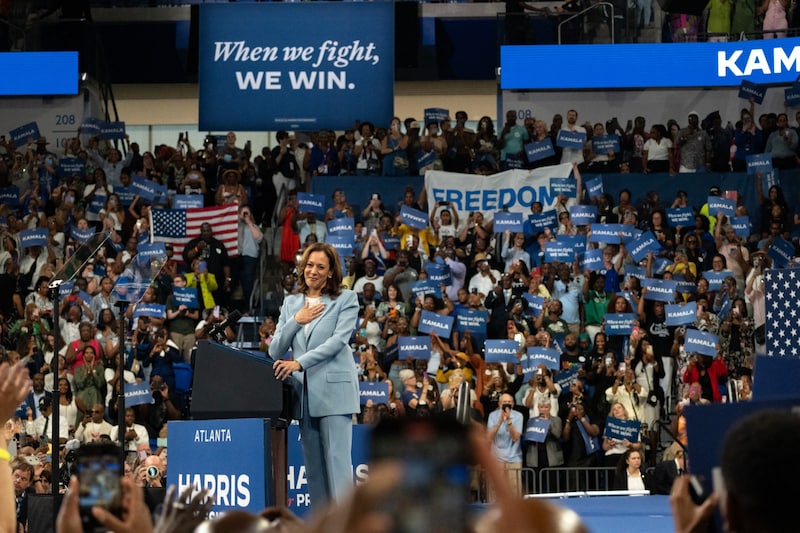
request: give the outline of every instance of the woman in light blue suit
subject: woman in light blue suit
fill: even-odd
[[[314,243],[305,250],[299,266],[299,293],[285,297],[276,331],[269,348],[276,377],[281,380],[291,378],[299,401],[295,402],[295,418],[299,420],[311,501],[318,509],[328,501],[340,499],[354,486],[351,455],[352,437],[352,414],[360,410],[357,369],[349,342],[352,333],[356,326],[359,307],[356,294],[349,290],[341,289],[342,271],[337,251],[327,243]],[[293,360],[280,360],[291,347]]]

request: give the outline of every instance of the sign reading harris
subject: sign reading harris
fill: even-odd
[[[451,333],[454,318],[453,316],[443,315],[423,310],[418,328],[419,333],[427,333],[436,332],[438,336],[444,339],[449,338]]]
[[[268,501],[267,485],[272,483],[271,463],[265,458],[271,457],[269,422],[262,419],[221,419],[223,420],[176,421],[168,426],[169,445],[192,450],[192,454],[175,454],[175,458],[170,458],[170,467],[168,475],[168,484],[177,486],[180,493],[193,486],[195,492],[207,487],[214,496],[214,505],[210,511],[215,514],[233,510],[242,510],[255,513],[276,502]],[[249,449],[254,453],[241,453]]]
[[[314,213],[320,217],[324,217],[325,213],[325,197],[324,195],[301,192],[298,192],[297,196],[298,200],[298,208],[300,212]]]
[[[375,120],[393,115],[394,6],[390,3],[320,3],[232,4],[202,4],[200,11],[200,33],[203,37],[199,50],[199,126],[201,130],[316,130],[322,128],[342,130],[352,126],[352,117]]]
[[[537,142],[533,142],[525,145],[524,147],[527,158],[529,162],[534,162],[549,157],[554,156],[555,152],[550,138],[546,138],[545,140]]]
[[[518,232],[523,231],[523,218],[522,213],[513,213],[500,211],[495,213],[493,217],[494,225],[494,232],[499,233],[509,230],[513,232]]]
[[[606,335],[627,335],[631,334],[634,320],[637,318],[635,313],[606,313],[604,316],[604,331]]]
[[[27,229],[19,232],[19,236],[20,248],[25,249],[32,247],[39,246],[43,247],[47,245],[48,231],[46,228],[38,228],[34,229]]]
[[[411,208],[403,204],[400,211],[400,215],[403,223],[412,228],[423,230],[427,227],[428,223],[427,215],[422,211]]]
[[[719,339],[717,335],[707,332],[694,329],[687,329],[684,344],[684,349],[686,353],[695,352],[704,355],[714,357],[717,355],[717,347],[719,343]]]
[[[618,440],[627,440],[633,442],[639,441],[639,433],[641,430],[641,422],[634,420],[624,420],[609,416],[606,420],[606,424],[603,436],[607,438]]]
[[[518,362],[518,351],[520,347],[519,342],[512,339],[486,339],[484,346],[485,362],[514,363]]]
[[[398,359],[403,360],[410,359],[430,359],[431,355],[431,340],[429,336],[398,336],[398,343],[399,348],[398,353]]]
[[[740,86],[738,96],[739,98],[747,100],[751,97],[753,98],[755,103],[761,105],[767,90],[767,87],[753,83],[743,79]]]
[[[384,382],[369,382],[361,381],[359,384],[360,399],[362,405],[366,404],[368,400],[372,400],[373,404],[388,403],[388,383]]]
[[[685,304],[671,304],[665,305],[665,317],[667,326],[680,326],[694,323],[697,315],[697,307],[696,302],[689,302]]]
[[[545,441],[551,421],[549,419],[533,418],[528,421],[528,423],[524,433],[524,440],[528,442],[536,442],[541,443]]]

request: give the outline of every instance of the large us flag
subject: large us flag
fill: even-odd
[[[800,357],[800,301],[800,269],[770,269],[765,271],[766,323],[766,350],[768,355],[779,356]]]
[[[153,242],[159,242],[172,243],[175,253],[175,258],[180,258],[186,243],[193,238],[199,237],[201,225],[206,222],[211,224],[213,231],[213,236],[224,244],[230,257],[238,256],[238,207],[235,203],[226,206],[203,208],[175,209],[150,209],[151,238]]]

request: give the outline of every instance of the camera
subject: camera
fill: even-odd
[[[147,477],[151,479],[156,479],[160,477],[160,473],[157,467],[153,466],[151,466],[147,468],[146,473]]]
[[[108,442],[104,443],[86,443],[77,450],[77,472],[80,483],[79,502],[81,518],[84,526],[84,531],[96,531],[99,526],[91,512],[92,507],[99,506],[104,508],[116,516],[120,518],[122,510],[121,478],[122,474],[121,459],[123,451],[115,444]]]

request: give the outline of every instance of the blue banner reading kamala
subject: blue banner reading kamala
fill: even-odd
[[[443,315],[423,310],[421,315],[421,319],[418,328],[418,332],[423,333],[428,333],[435,332],[444,339],[449,338],[451,333],[452,327],[454,320],[454,316]]]
[[[501,233],[507,230],[514,232],[518,232],[523,231],[523,217],[522,213],[514,213],[499,211],[495,213],[493,218],[494,222],[494,231],[497,233]]]
[[[717,346],[719,343],[719,339],[717,335],[707,332],[701,331],[694,329],[687,329],[684,345],[684,348],[687,353],[694,352],[704,355],[713,357],[717,355]]]
[[[398,360],[405,360],[410,358],[415,359],[430,359],[431,345],[431,340],[429,336],[398,336],[398,343],[399,348],[398,355]]]
[[[586,179],[585,186],[586,190],[589,197],[593,197],[602,195],[604,191],[602,178],[602,174],[595,177],[587,180]]]
[[[761,105],[768,87],[755,84],[747,80],[742,80],[738,95],[738,97],[747,100],[751,97],[753,97],[755,103]]]
[[[384,382],[369,382],[361,381],[359,384],[361,404],[366,404],[368,400],[372,400],[374,404],[384,403],[384,404],[388,402],[388,383]]]
[[[379,123],[392,116],[394,71],[394,3],[344,3],[310,2],[312,3],[204,4],[200,8],[199,93],[199,126],[201,130],[313,130],[324,128],[341,130],[352,126],[352,117]]]
[[[517,353],[520,347],[518,341],[511,339],[487,339],[485,342],[485,362],[515,363],[519,361]]]
[[[697,307],[696,302],[689,302],[685,304],[669,304],[665,306],[665,317],[667,326],[680,326],[694,323],[697,315]]]
[[[677,289],[677,285],[676,281],[667,279],[645,278],[642,283],[643,287],[647,289],[643,297],[647,300],[666,302],[670,303],[675,301],[675,293]]]
[[[298,208],[300,212],[311,212],[321,217],[325,216],[326,209],[325,208],[325,195],[307,193],[303,192],[298,192]]]
[[[534,142],[527,144],[524,146],[527,158],[531,162],[540,160],[555,155],[555,152],[550,138],[546,138],[545,140],[538,142]]]
[[[501,46],[501,89],[577,89],[663,87],[736,87],[744,79],[757,84],[793,83],[800,72],[800,38],[727,42],[681,43],[681,53],[676,53],[675,47],[659,44],[602,44],[562,46],[558,45]],[[607,64],[621,64],[638,65],[638,68],[608,76]],[[563,65],[582,65],[580,77]]]
[[[524,440],[528,442],[536,442],[540,443],[545,441],[551,421],[548,419],[534,418],[529,420],[524,435]]]
[[[131,407],[144,404],[151,404],[154,402],[152,393],[148,382],[144,381],[140,383],[124,383],[124,389],[125,403],[126,407]]]
[[[765,153],[761,154],[757,154],[747,155],[745,159],[746,159],[747,174],[754,175],[758,172],[764,173],[772,171],[772,157],[771,153]]]

